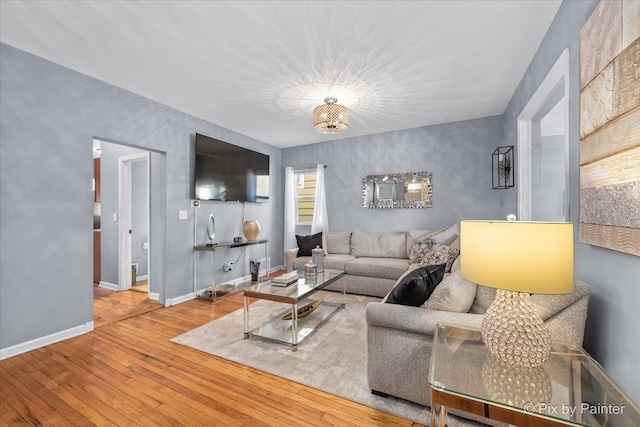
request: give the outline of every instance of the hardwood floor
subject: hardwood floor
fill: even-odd
[[[98,328],[111,323],[119,321],[151,311],[164,307],[163,305],[148,298],[148,294],[130,291],[119,292],[101,288],[94,283],[94,328]]]
[[[405,426],[418,425],[353,402],[170,342],[169,339],[242,307],[242,293],[237,293],[214,302],[197,299],[173,307],[161,308],[121,320],[107,323],[87,334],[1,361],[0,366],[0,426],[38,425],[81,426]]]

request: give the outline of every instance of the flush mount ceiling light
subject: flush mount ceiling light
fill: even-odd
[[[324,100],[325,104],[319,106],[314,109],[313,116],[314,128],[317,132],[332,134],[343,132],[348,129],[348,109],[341,105],[337,104],[337,99],[333,97],[329,97]]]

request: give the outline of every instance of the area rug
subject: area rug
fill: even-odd
[[[249,339],[243,339],[244,317],[241,309],[174,338],[171,341],[287,379],[409,420],[428,425],[430,421],[429,408],[392,397],[385,398],[371,394],[367,381],[367,345],[365,311],[367,303],[380,299],[355,295],[345,295],[346,307],[338,311],[323,325],[298,345],[298,351],[292,352],[290,346],[253,337]],[[255,327],[286,310],[287,306],[279,303],[261,300],[250,305],[250,326]],[[320,290],[311,299],[325,298],[325,301],[340,302],[342,294]],[[450,420],[449,425],[463,425],[454,420]]]

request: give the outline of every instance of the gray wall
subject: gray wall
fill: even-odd
[[[503,125],[501,116],[491,117],[351,138],[283,149],[282,154],[282,167],[304,168],[321,163],[327,164],[326,175],[327,205],[330,230],[337,231],[353,230],[370,231],[404,231],[412,229],[426,229],[442,227],[453,224],[462,219],[502,219],[501,192],[491,188],[491,154],[502,142]],[[370,210],[362,208],[361,181],[363,177],[374,174],[412,172],[427,171],[433,173],[433,207],[425,209]]]
[[[622,253],[580,243],[578,239],[579,203],[579,30],[594,9],[598,1],[564,1],[519,86],[511,99],[505,114],[505,140],[517,145],[517,117],[564,49],[568,46],[570,57],[570,100],[569,123],[570,145],[570,220],[574,223],[575,255],[575,274],[577,278],[591,285],[592,289],[585,340],[585,349],[597,359],[614,379],[636,402],[640,402],[640,368],[637,362],[637,355],[640,351],[639,331],[640,327],[640,311],[637,307],[640,296],[640,258]],[[517,194],[515,189],[505,193],[504,213],[514,211],[517,205]]]
[[[162,271],[160,301],[191,293],[193,286],[193,212],[190,207],[191,157],[196,132],[256,150],[271,155],[271,201],[265,205],[247,207],[251,217],[259,220],[262,226],[261,236],[270,239],[272,265],[283,264],[282,237],[282,172],[279,149],[199,119],[140,96],[65,68],[1,43],[0,53],[0,225],[2,232],[0,247],[0,348],[5,348],[93,321],[92,304],[92,231],[93,227],[92,182],[93,171],[92,138],[121,143],[155,151],[151,161],[152,172],[166,177],[164,182],[152,184],[151,267],[153,276],[154,263]],[[220,203],[215,206],[221,239],[237,235],[238,205]],[[249,275],[248,265],[241,265],[231,273],[233,277]],[[189,210],[189,220],[178,220],[178,210]],[[164,224],[152,218],[159,210],[165,219]]]

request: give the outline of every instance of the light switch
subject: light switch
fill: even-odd
[[[179,211],[179,219],[185,219],[189,218],[187,216],[187,212],[186,210],[183,210]]]
[[[117,213],[113,213],[112,215],[112,219],[113,221],[117,221]]]

